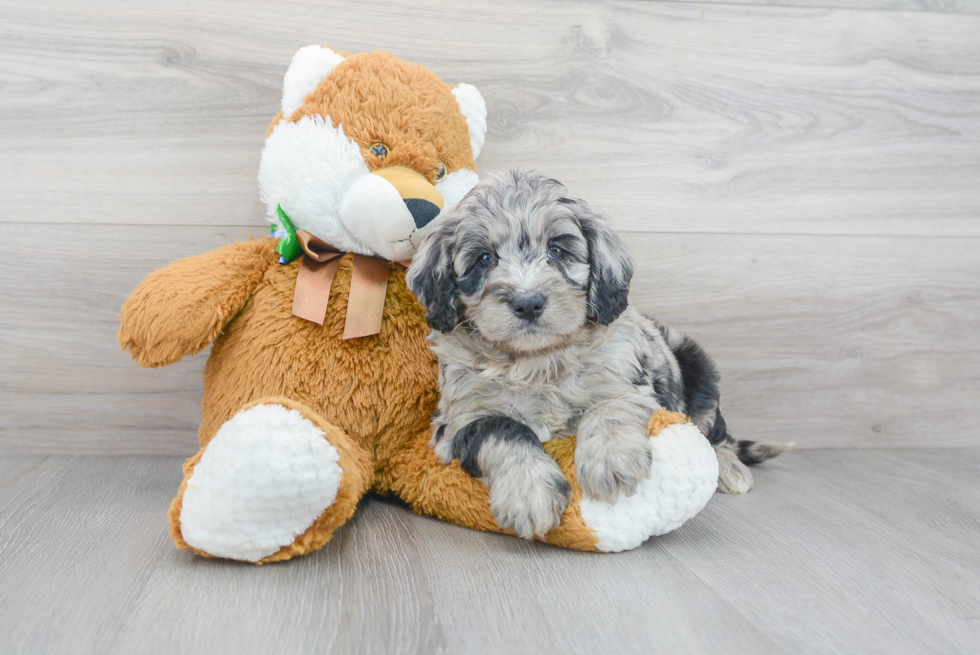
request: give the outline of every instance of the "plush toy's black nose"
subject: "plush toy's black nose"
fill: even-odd
[[[535,319],[542,314],[546,303],[545,297],[540,293],[527,293],[514,296],[510,302],[513,313],[519,318],[530,321]]]
[[[412,198],[403,200],[412,215],[417,228],[422,228],[434,219],[441,211],[437,205],[424,199]]]

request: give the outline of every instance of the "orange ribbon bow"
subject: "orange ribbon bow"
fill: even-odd
[[[304,230],[297,230],[296,235],[305,253],[297,278],[292,309],[293,315],[322,325],[325,319],[331,286],[341,258],[344,253]],[[388,261],[380,258],[354,254],[345,327],[342,340],[378,334],[381,326],[388,279]]]

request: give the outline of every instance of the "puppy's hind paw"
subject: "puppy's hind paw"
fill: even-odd
[[[724,446],[716,447],[716,454],[718,459],[719,469],[718,491],[722,493],[735,494],[744,494],[753,488],[754,484],[753,476],[748,467],[739,460],[734,449],[730,446]]]
[[[571,498],[571,487],[554,461],[542,452],[540,457],[534,456],[522,466],[502,472],[489,481],[490,495],[490,509],[499,526],[512,531],[524,539],[531,539],[536,536],[543,538],[549,531],[560,523],[562,515]]]

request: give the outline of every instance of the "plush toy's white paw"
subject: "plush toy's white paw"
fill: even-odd
[[[181,535],[190,546],[215,556],[254,562],[273,554],[305,532],[336,498],[342,477],[338,451],[325,437],[323,431],[294,409],[269,404],[255,406],[237,414],[223,425],[204,451],[188,482],[183,496],[180,517]]]
[[[581,516],[585,524],[593,530],[598,542],[596,546],[600,551],[615,552],[635,548],[651,536],[664,534],[677,528],[701,511],[715,491],[718,481],[718,463],[715,451],[697,428],[690,424],[675,424],[662,429],[657,435],[650,437],[653,455],[649,478],[641,482],[635,494],[628,497],[621,497],[613,504],[583,497],[580,503]]]

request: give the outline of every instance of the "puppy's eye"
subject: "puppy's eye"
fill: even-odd
[[[477,264],[482,267],[487,268],[494,266],[496,263],[495,257],[491,253],[487,252],[481,255],[477,260]]]
[[[560,259],[564,256],[565,252],[562,248],[556,245],[552,245],[549,247],[548,254],[549,258],[554,259]]]
[[[375,156],[382,158],[389,154],[389,150],[387,146],[379,142],[371,145],[370,151]]]
[[[440,162],[436,169],[436,182],[443,180],[447,175],[447,170],[444,164]]]

